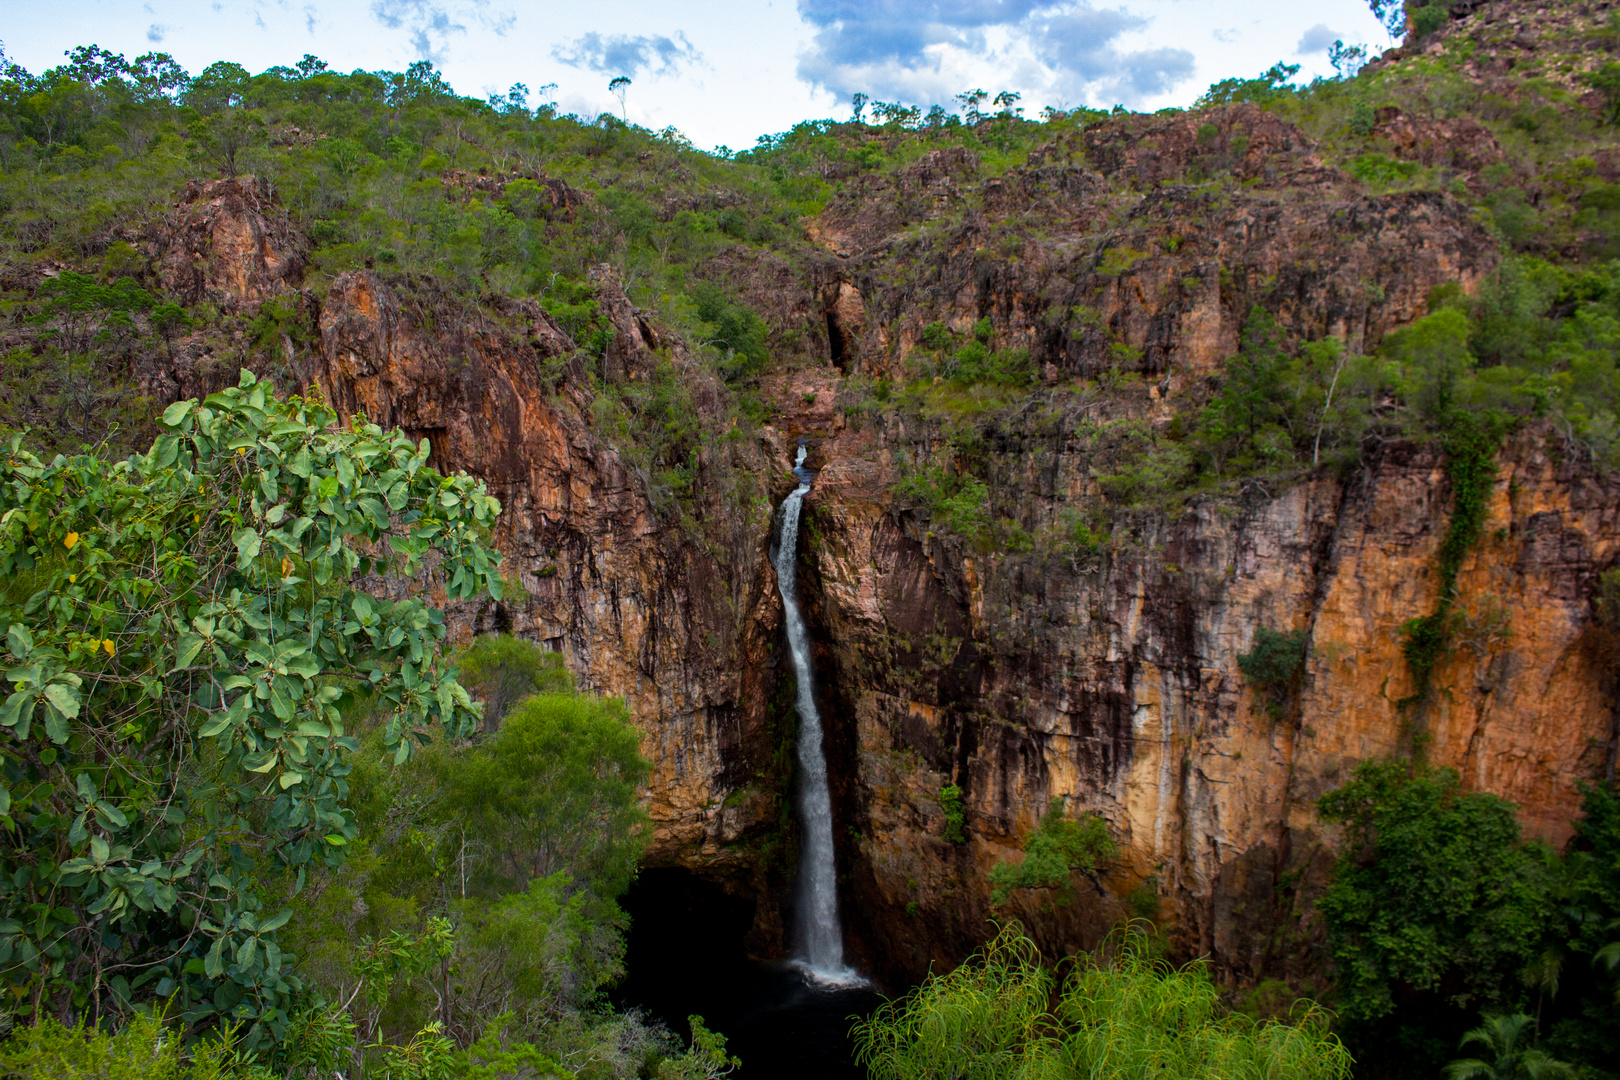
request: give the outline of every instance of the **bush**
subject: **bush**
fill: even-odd
[[[504,634],[479,636],[456,656],[461,682],[484,706],[483,729],[494,731],[512,707],[533,694],[566,692],[573,689],[573,679],[564,664],[562,655],[542,648],[533,642]]]
[[[960,788],[954,784],[948,784],[941,788],[939,795],[940,804],[945,816],[944,840],[954,843],[961,843],[966,841],[964,804]]]
[[[936,351],[944,351],[950,348],[953,343],[953,336],[948,328],[941,322],[934,322],[925,326],[919,334],[919,342],[923,347]]]
[[[1091,814],[1077,820],[1065,817],[1063,798],[1054,798],[1038,827],[1025,844],[1025,858],[1017,863],[1002,861],[990,871],[989,880],[992,885],[992,904],[1005,904],[1016,891],[1037,889],[1053,891],[1058,905],[1068,904],[1073,898],[1072,878],[1076,873],[1090,876],[1116,857],[1118,848],[1110,836],[1106,821]]]
[[[691,288],[697,318],[704,324],[704,334],[729,355],[724,369],[727,379],[746,379],[758,374],[768,364],[767,327],[763,319],[752,309],[733,301],[717,286],[707,282],[699,282]]]
[[[295,911],[276,904],[322,867],[339,865],[357,835],[347,782],[357,744],[337,705],[361,681],[388,712],[375,749],[404,763],[434,727],[453,737],[471,733],[478,711],[445,662],[443,614],[416,596],[394,600],[356,588],[374,573],[416,576],[423,556],[437,555],[432,581],[452,600],[499,589],[498,556],[476,543],[500,509],[479,483],[427,468],[427,446],[360,421],[338,430],[333,413],[314,401],[279,402],[269,386],[244,371],[239,386],[165,410],[164,432],[147,453],[110,465],[90,455],[39,461],[16,440],[0,461],[0,624],[7,625],[13,689],[0,711],[6,737],[0,811],[31,826],[0,833],[5,889],[0,894],[0,979],[17,999],[60,997],[63,1006],[114,1019],[163,998],[186,1023],[202,1029],[228,1015],[255,1049],[277,1044],[309,989],[278,940]]]
[[[1098,955],[1078,958],[1059,994],[1033,943],[1013,924],[1003,927],[991,942],[948,975],[934,975],[906,996],[889,1002],[855,1026],[856,1057],[874,1080],[1005,1080],[1012,1077],[1151,1077],[1155,1080],[1200,1080],[1254,1076],[1280,1080],[1345,1080],[1350,1073],[1351,1057],[1329,1030],[1327,1015],[1308,1006],[1297,1011],[1293,1020],[1259,1022],[1229,1012],[1222,1004],[1220,992],[1201,963],[1175,968],[1152,957],[1156,942],[1134,931],[1115,934]]]
[[[1536,954],[1552,896],[1552,852],[1542,844],[1522,842],[1514,805],[1491,794],[1462,791],[1457,772],[1392,761],[1362,763],[1347,784],[1323,796],[1318,805],[1322,820],[1344,826],[1343,842],[1332,885],[1316,904],[1327,925],[1340,1003],[1353,1046],[1379,1050],[1379,1060],[1402,1075],[1433,1075],[1443,1065],[1476,1011],[1511,1004],[1522,991],[1519,974]]]
[[[204,1040],[187,1047],[181,1031],[170,1030],[152,1016],[136,1016],[112,1034],[82,1021],[71,1028],[46,1015],[37,1025],[20,1027],[0,1045],[0,1076],[8,1080],[225,1080],[229,1077],[242,1077],[247,1080],[270,1080],[270,1072],[243,1067],[223,1042]]]
[[[1304,667],[1308,649],[1308,634],[1307,630],[1277,631],[1261,626],[1256,632],[1251,650],[1238,656],[1238,666],[1244,678],[1254,690],[1258,699],[1264,702],[1266,710],[1274,720],[1280,717],[1292,700],[1304,675]]]
[[[963,388],[981,384],[996,386],[1025,387],[1033,380],[1034,372],[1027,349],[1020,348],[992,351],[976,339],[965,344],[943,365],[953,386]]]
[[[1450,17],[1450,0],[1441,0],[1418,8],[1411,13],[1413,37],[1421,40],[1445,26]]]

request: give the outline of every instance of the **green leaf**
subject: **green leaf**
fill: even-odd
[[[258,930],[261,934],[277,930],[284,926],[291,918],[294,912],[289,908],[284,908],[275,915],[265,920],[259,924]]]
[[[220,978],[224,972],[224,964],[222,958],[222,950],[224,943],[224,937],[222,935],[216,939],[204,958],[204,973],[210,978]]]
[[[48,738],[53,742],[59,745],[63,745],[68,741],[70,734],[70,729],[66,718],[53,708],[48,707],[46,711],[45,727]]]
[[[197,404],[195,399],[173,403],[165,409],[162,415],[162,423],[167,427],[178,427]]]
[[[253,773],[264,773],[275,767],[279,756],[273,751],[265,751],[260,753],[249,755],[243,759],[243,767]]]
[[[247,529],[243,529],[234,536],[233,540],[238,552],[237,566],[238,570],[246,570],[259,555],[262,544],[262,538],[257,532]]]
[[[178,652],[174,666],[171,671],[176,671],[189,667],[206,643],[203,638],[189,634],[183,634],[180,639]]]
[[[230,724],[230,716],[228,711],[222,710],[211,715],[198,732],[200,738],[211,738],[217,735]]]
[[[7,636],[10,653],[19,661],[26,660],[35,647],[33,638],[27,628],[21,624],[14,623],[9,627]]]
[[[50,705],[70,720],[79,716],[81,698],[79,691],[62,683],[53,683],[45,687],[44,694]]]
[[[33,692],[25,690],[12,693],[0,709],[0,726],[15,727],[32,713],[35,697]],[[26,738],[26,730],[18,734],[20,738]]]
[[[109,823],[114,827],[121,829],[127,827],[129,822],[126,816],[120,809],[109,802],[103,800],[96,803],[96,809],[98,816],[104,819],[104,823]]]
[[[163,436],[156,440],[149,454],[149,459],[151,466],[154,470],[166,469],[173,465],[178,458],[179,448],[179,440],[172,436]]]

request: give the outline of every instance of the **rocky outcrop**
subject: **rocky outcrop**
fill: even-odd
[[[851,370],[902,380],[923,327],[939,320],[964,334],[988,317],[996,347],[1026,347],[1038,367],[1086,377],[1118,369],[1171,377],[1172,392],[1189,377],[1216,373],[1237,347],[1242,324],[1253,305],[1267,307],[1299,339],[1336,336],[1354,351],[1370,347],[1391,330],[1425,313],[1434,286],[1455,281],[1468,290],[1496,264],[1496,242],[1464,203],[1435,191],[1368,196],[1346,177],[1321,163],[1309,141],[1289,124],[1251,105],[1194,115],[1131,118],[1052,143],[1026,166],[976,185],[955,181],[943,151],[885,179],[850,187],[828,208],[814,232],[840,259],[841,286],[826,295],[829,325],[852,327],[844,353],[861,359]],[[859,319],[847,310],[849,290],[864,298],[868,313]]]
[[[493,541],[503,553],[508,595],[502,602],[451,608],[456,636],[494,630],[519,634],[564,653],[585,688],[624,698],[646,732],[643,749],[655,766],[648,793],[656,834],[651,859],[699,863],[742,888],[757,869],[745,840],[776,819],[776,791],[756,789],[726,803],[757,774],[770,772],[780,718],[767,708],[778,603],[765,551],[766,515],[750,504],[734,505],[712,490],[695,510],[714,526],[689,532],[649,500],[645,478],[590,427],[590,391],[572,341],[536,304],[490,299],[488,308],[467,308],[435,295],[393,289],[367,271],[335,278],[320,313],[322,384],[343,415],[359,414],[432,441],[434,463],[443,470],[465,470],[485,480],[504,506]],[[600,359],[620,381],[646,375],[651,335],[608,269],[595,274],[602,308],[615,322],[615,350]],[[741,447],[738,461],[705,460],[699,471],[767,470],[759,450]]]
[[[163,291],[187,307],[205,300],[229,311],[298,289],[307,262],[308,242],[289,222],[285,211],[274,204],[270,185],[249,175],[189,184],[176,210],[152,229],[146,250]]]

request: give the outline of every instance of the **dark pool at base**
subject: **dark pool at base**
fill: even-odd
[[[637,1007],[686,1036],[688,1014],[702,1015],[708,1027],[727,1036],[728,1050],[744,1061],[736,1076],[750,1080],[861,1079],[866,1073],[854,1064],[848,1032],[854,1017],[868,1015],[882,999],[869,988],[829,991],[813,987],[790,964],[768,964],[748,959],[743,942],[753,922],[753,902],[732,896],[683,870],[655,869],[644,871],[623,903],[632,920],[627,946],[626,977],[611,996],[619,1008]]]

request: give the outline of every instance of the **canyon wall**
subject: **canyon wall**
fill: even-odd
[[[1303,470],[1152,510],[1106,504],[1095,423],[1129,418],[1168,438],[1176,402],[1212,386],[1255,304],[1301,339],[1334,336],[1356,351],[1425,313],[1441,285],[1472,290],[1495,263],[1496,242],[1459,199],[1439,191],[1370,195],[1320,158],[1304,135],[1251,105],[1192,116],[1136,118],[1056,141],[1022,166],[983,180],[950,152],[932,153],[890,177],[858,177],[809,223],[801,262],[737,263],[755,306],[811,320],[793,361],[759,384],[774,412],[766,425],[703,451],[688,498],[675,502],[603,421],[595,387],[632,387],[672,363],[701,417],[718,417],[725,390],[674,333],[634,307],[610,267],[592,274],[613,334],[594,383],[568,334],[532,301],[450,299],[421,284],[351,270],[314,292],[299,288],[302,244],[247,187],[191,191],[152,248],[197,295],[250,305],[278,295],[306,310],[319,337],[309,377],[340,409],[432,440],[435,464],[483,477],[505,507],[496,534],[510,595],[451,610],[457,635],[507,630],[561,651],[585,688],[626,698],[645,737],[656,864],[684,866],[759,900],[753,948],[780,954],[794,838],[785,754],[793,724],[769,541],[796,443],[809,438],[819,478],[808,500],[800,557],[823,692],[852,952],[892,985],[959,958],[987,932],[989,868],[1015,852],[1052,800],[1105,817],[1123,855],[1067,906],[1027,897],[1010,907],[1052,949],[1087,946],[1125,913],[1152,914],[1232,980],[1321,972],[1310,902],[1333,855],[1313,805],[1360,761],[1416,750],[1520,805],[1528,832],[1562,841],[1578,807],[1577,781],[1614,769],[1613,672],[1590,635],[1593,581],[1620,553],[1620,486],[1597,478],[1549,427],[1528,424],[1501,449],[1484,537],[1462,564],[1459,648],[1435,671],[1433,694],[1419,702],[1400,651],[1400,625],[1433,609],[1451,495],[1437,450],[1396,439],[1369,446],[1356,468]],[[872,386],[904,375],[924,328],[935,322],[1029,352],[1041,378],[1021,404],[968,420],[872,405]],[[1102,507],[1107,542],[1094,550],[985,551],[933,524],[896,486],[961,438],[966,423],[996,512],[1037,537],[1052,534],[1073,507]],[[1305,631],[1311,648],[1302,691],[1284,710],[1268,710],[1237,673],[1260,628]],[[208,388],[214,368],[194,341],[151,391],[161,398]],[[963,791],[966,839],[949,841],[939,791],[952,782]],[[1187,180],[1216,172],[1233,178],[1217,190]]]
[[[1620,487],[1581,475],[1548,431],[1522,431],[1500,455],[1484,540],[1463,564],[1461,646],[1434,674],[1435,693],[1420,704],[1401,650],[1401,624],[1435,606],[1437,550],[1447,528],[1447,483],[1433,451],[1392,444],[1351,477],[1316,476],[1276,494],[1257,487],[1232,503],[1194,505],[1175,519],[1154,521],[1083,566],[1072,557],[981,555],[893,507],[890,489],[898,474],[880,429],[833,437],[810,503],[817,542],[805,588],[817,597],[825,676],[848,726],[843,751],[846,814],[856,830],[850,891],[872,935],[870,957],[898,975],[951,959],[987,925],[987,871],[1015,851],[1054,797],[1104,817],[1124,849],[1121,861],[1071,906],[1029,897],[1011,906],[1048,948],[1094,943],[1111,923],[1135,913],[1171,917],[1184,950],[1212,955],[1223,974],[1243,981],[1286,974],[1304,982],[1322,969],[1309,901],[1335,854],[1313,806],[1360,762],[1424,748],[1430,762],[1460,769],[1466,785],[1517,801],[1527,833],[1563,842],[1578,808],[1577,781],[1613,772],[1613,672],[1587,638],[1594,576],[1620,554]],[[1277,717],[1238,674],[1258,628],[1306,631],[1310,650],[1300,699]],[[1033,502],[1050,511],[1087,483],[1085,463],[1060,437],[1009,464]],[[939,791],[956,782],[965,796],[969,840],[949,843]]]

